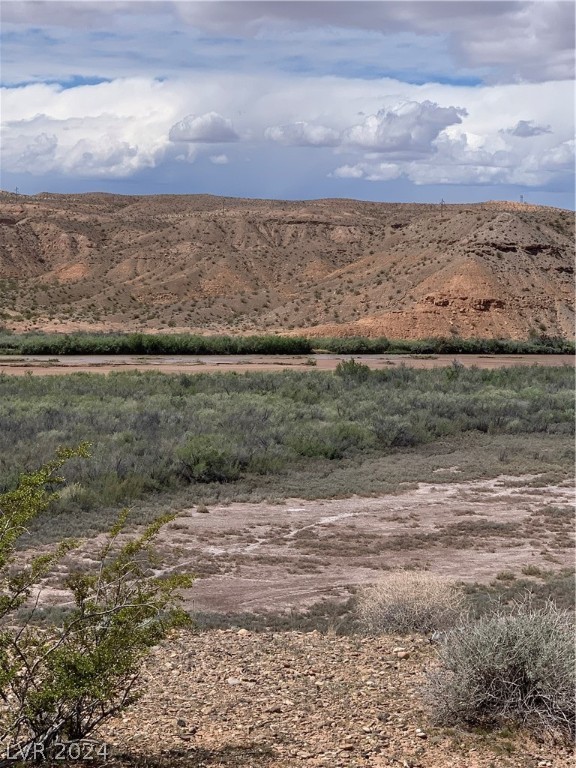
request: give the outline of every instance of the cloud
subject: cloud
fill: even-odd
[[[468,114],[465,109],[457,107],[441,107],[436,103],[427,100],[421,103],[414,101],[406,102],[388,109],[379,110],[377,114],[368,116],[363,122],[352,127],[343,132],[342,143],[365,149],[375,150],[381,152],[427,153],[432,151],[431,142],[448,126],[461,123],[462,118]]]
[[[533,121],[519,120],[514,127],[505,131],[504,132],[520,138],[527,138],[551,132],[550,126],[540,126],[534,123]]]
[[[358,179],[363,178],[368,181],[389,181],[399,178],[402,174],[402,167],[398,164],[382,162],[383,163],[360,163],[353,166],[347,165],[339,167],[333,172],[333,176],[340,178],[351,178]]]
[[[58,146],[58,140],[55,134],[43,131],[34,135],[29,135],[14,133],[4,139],[2,147],[3,161],[6,170],[27,172],[32,167],[37,174],[48,172],[53,168]]]
[[[38,72],[50,77],[72,75],[117,77],[119,73],[156,75],[176,72],[183,66],[200,69],[229,67],[281,69],[296,47],[309,71],[324,57],[335,74],[342,63],[360,67],[364,64],[394,71],[393,61],[402,55],[397,40],[410,48],[402,67],[410,69],[409,58],[416,60],[414,70],[448,77],[463,69],[470,69],[491,82],[539,82],[573,78],[575,41],[573,3],[562,0],[409,0],[318,2],[229,1],[207,2],[89,2],[25,2],[3,2],[2,23],[6,36],[3,47],[3,77],[17,83],[38,78]],[[27,38],[37,32],[48,33],[48,39],[31,41]],[[344,57],[334,41],[340,38],[349,53]],[[380,60],[374,60],[375,49],[380,51]]]
[[[188,115],[170,128],[169,136],[171,142],[222,143],[238,141],[239,137],[234,130],[230,120],[215,112],[209,112],[199,116]]]
[[[572,172],[575,164],[575,146],[576,142],[573,138],[552,147],[545,151],[539,159],[539,166],[544,169],[550,171]]]
[[[121,178],[129,176],[144,168],[154,167],[165,155],[169,147],[167,132],[175,116],[173,93],[164,84],[138,78],[62,90],[58,85],[34,85],[2,90],[3,116],[6,121],[3,125],[2,162],[6,171],[25,172],[35,175],[52,173],[103,178]]]
[[[316,125],[301,121],[289,124],[266,128],[265,138],[290,146],[331,147],[342,147],[371,150],[377,153],[398,153],[411,154],[428,153],[433,151],[432,143],[444,129],[451,125],[459,124],[467,113],[465,109],[458,107],[441,107],[436,103],[426,100],[422,102],[408,101],[380,110],[375,114],[367,116],[362,123],[353,125],[341,131],[322,125]]]
[[[488,139],[472,134],[463,133],[454,137],[444,134],[434,143],[435,152],[421,159],[408,159],[394,163],[378,161],[377,156],[367,155],[362,162],[337,168],[331,175],[337,178],[352,178],[375,182],[389,181],[403,177],[418,185],[452,184],[457,185],[494,185],[511,184],[532,187],[540,187],[572,174],[574,165],[574,139],[554,145],[542,153],[534,151],[527,154],[523,148],[502,143],[498,136]]]
[[[522,0],[486,2],[463,0],[389,0],[385,2],[364,2],[360,0],[337,2],[276,2],[264,0],[260,2],[181,3],[174,6],[184,22],[214,32],[255,37],[275,34],[279,37],[282,29],[333,28],[376,31],[385,37],[404,32],[410,32],[420,36],[442,36],[458,65],[493,69],[492,78],[496,81],[523,81],[540,82],[556,79],[571,79],[574,75],[574,51],[575,45],[573,4],[564,0]]]
[[[232,145],[213,143],[230,136],[248,146],[255,181],[250,194],[282,196],[288,187],[277,184],[273,168],[290,166],[291,187],[301,196],[321,189],[323,195],[356,193],[361,182],[392,182],[398,178],[422,185],[451,184],[520,184],[535,187],[563,183],[566,189],[573,175],[573,91],[571,82],[464,87],[434,83],[413,85],[386,78],[372,80],[265,73],[254,75],[207,72],[199,79],[184,73],[179,79],[119,78],[110,82],[65,88],[59,85],[37,84],[2,89],[2,166],[6,173],[35,174],[47,189],[56,175],[79,179],[128,179],[146,170],[147,184],[181,172],[183,178],[192,179],[189,164],[203,158],[194,168],[194,179],[214,165],[225,164],[223,151]],[[223,175],[213,167],[214,190],[227,191],[219,178]],[[14,179],[22,189],[26,182]],[[241,195],[243,181],[236,188]]]
[[[99,178],[120,178],[129,176],[142,168],[155,166],[158,153],[152,142],[147,146],[128,140],[125,122],[109,115],[104,115],[98,118],[56,120],[45,115],[39,115],[32,120],[12,123],[2,147],[2,161],[6,170],[14,172],[20,171],[36,175],[54,172],[76,176],[87,176]]]
[[[365,177],[365,166],[360,164],[356,165],[347,165],[341,166],[335,169],[331,175],[338,178],[351,179],[359,179]]]
[[[573,4],[562,0],[537,0],[533,2],[505,2],[463,3],[462,5],[484,5],[487,16],[483,22],[479,19],[458,35],[453,36],[455,54],[462,62],[473,67],[489,65],[495,69],[499,80],[541,82],[552,80],[573,79],[574,73],[575,24]]]
[[[280,126],[268,127],[264,133],[266,138],[284,145],[291,146],[328,147],[337,145],[340,142],[339,133],[335,130],[322,125],[316,125],[305,122],[298,122]]]
[[[210,162],[216,165],[225,165],[229,163],[229,157],[225,154],[220,154],[218,155],[213,155],[209,157]]]

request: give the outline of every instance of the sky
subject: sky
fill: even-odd
[[[452,203],[507,199],[574,209],[574,2],[549,0],[371,0],[281,0],[178,2],[91,0],[1,0],[1,188],[22,193],[99,191],[128,194],[206,193],[229,196],[283,199],[348,198],[379,201]]]

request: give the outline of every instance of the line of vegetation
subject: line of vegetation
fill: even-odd
[[[314,339],[315,348],[338,354],[499,354],[575,354],[575,342],[556,337],[534,336],[527,340],[489,339],[474,338],[466,339],[457,337],[410,340],[390,340],[383,337],[374,339],[359,337]]]
[[[402,366],[376,371],[354,361],[341,362],[335,374],[317,371],[272,373],[167,375],[155,372],[112,373],[108,375],[78,373],[61,377],[0,375],[0,492],[14,487],[19,473],[49,459],[60,445],[74,445],[88,439],[94,445],[91,462],[70,461],[64,470],[68,484],[38,539],[102,530],[110,525],[118,505],[146,498],[152,507],[167,503],[167,494],[193,503],[302,496],[311,498],[393,491],[399,483],[442,479],[435,470],[458,462],[461,479],[517,472],[571,472],[573,458],[574,404],[572,367],[515,367],[485,370],[454,365],[445,369],[417,370]]]
[[[69,334],[50,334],[34,333],[18,335],[0,333],[0,354],[47,355],[75,355],[82,354],[97,355],[101,354],[114,355],[134,354],[139,355],[173,354],[178,355],[221,355],[280,354],[284,355],[307,354],[312,353],[312,344],[307,338],[276,336],[206,336],[183,334],[156,334],[80,333]]]
[[[19,334],[0,331],[0,354],[9,355],[155,355],[159,354],[182,355],[308,355],[316,351],[342,354],[575,354],[575,343],[562,338],[532,335],[528,340],[488,339],[436,338],[414,340],[391,340],[384,337],[371,339],[362,337],[322,338],[291,337],[275,335],[249,336],[204,336],[187,334],[93,333],[50,334],[38,332]]]

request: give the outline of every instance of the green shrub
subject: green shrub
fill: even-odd
[[[287,438],[286,443],[294,452],[298,456],[310,458],[318,458],[337,459],[342,458],[343,454],[342,446],[335,443],[332,438],[331,430],[323,425],[310,424],[304,428],[298,428]]]
[[[33,473],[21,475],[17,488],[0,496],[0,618],[3,627],[0,631],[0,744],[11,743],[14,752],[24,753],[35,744],[35,757],[49,759],[56,742],[83,740],[101,723],[133,702],[142,660],[149,648],[161,640],[171,628],[185,625],[189,618],[178,606],[177,588],[190,586],[190,579],[182,575],[160,578],[150,575],[149,547],[162,526],[174,518],[170,516],[159,517],[139,535],[120,543],[128,511],[123,512],[93,559],[93,567],[69,573],[64,582],[72,606],[65,611],[59,624],[47,623],[41,600],[41,584],[75,545],[73,541],[63,541],[50,552],[35,556],[25,564],[15,556],[16,547],[31,520],[49,508],[56,495],[51,489],[62,480],[55,474],[65,462],[76,455],[87,456],[85,444],[75,451],[61,451],[57,458]]]
[[[352,379],[359,382],[365,382],[370,378],[371,370],[368,365],[356,362],[352,357],[352,359],[340,361],[336,367],[335,371],[336,375],[340,376],[347,379]]]
[[[398,416],[387,416],[378,412],[374,417],[372,427],[377,441],[382,447],[399,448],[413,447],[421,443],[425,442],[428,436],[425,429],[421,429],[416,425],[411,424],[409,418]]]
[[[475,621],[465,621],[447,634],[439,649],[438,666],[430,673],[427,692],[433,714],[439,723],[490,726],[513,722],[529,726],[540,731],[559,731],[569,738],[575,734],[575,688],[574,613],[560,610],[552,602],[535,609],[528,600],[517,604],[512,613],[497,612]]]
[[[392,571],[383,575],[377,583],[361,590],[358,595],[358,612],[361,625],[368,633],[379,633],[394,632],[402,634],[417,632],[425,634],[446,629],[456,623],[464,608],[464,599],[461,591],[452,581],[431,573],[419,571]]]
[[[210,434],[190,437],[184,447],[179,449],[178,454],[182,466],[181,471],[182,476],[190,482],[208,483],[213,482],[228,482],[238,479],[245,464],[241,459],[237,448],[222,436]]]

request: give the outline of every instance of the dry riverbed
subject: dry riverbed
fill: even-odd
[[[380,369],[403,365],[414,368],[426,369],[449,366],[455,361],[465,366],[488,369],[518,365],[525,366],[537,365],[550,366],[574,365],[576,359],[570,355],[350,355],[317,354],[308,356],[291,355],[199,356],[76,355],[64,356],[0,356],[0,373],[15,375],[33,374],[58,375],[76,372],[91,373],[108,373],[115,371],[153,370],[168,373],[206,373],[228,371],[241,373],[250,371],[315,370],[334,371],[340,361],[353,359],[375,369]]]

